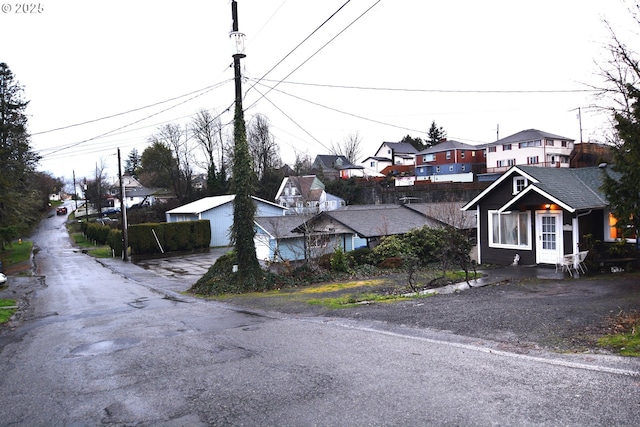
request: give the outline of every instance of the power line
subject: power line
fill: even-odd
[[[356,118],[374,123],[409,131],[414,132],[424,133],[424,131],[409,128],[392,124],[369,118],[359,115],[341,110],[318,103],[283,91],[274,87],[270,87],[261,83],[260,84],[278,92],[291,97],[311,104],[325,109]]]
[[[48,130],[34,133],[31,134],[31,136],[35,136],[80,126],[93,123],[127,114],[139,111],[169,102],[197,93],[204,91],[209,91],[216,87],[220,86],[228,82],[229,80],[223,82],[200,89],[189,93],[172,98],[152,104],[122,112],[111,115],[98,118],[82,122]]]
[[[468,94],[472,93],[487,94],[509,94],[530,93],[534,94],[543,93],[594,93],[599,91],[591,89],[573,89],[525,90],[466,90],[444,89],[395,88],[339,85],[299,82],[295,82],[279,80],[261,79],[266,82],[277,83],[296,85],[328,88],[361,90],[382,91],[411,92],[434,93],[459,93]]]

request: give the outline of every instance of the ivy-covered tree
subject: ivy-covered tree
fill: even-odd
[[[628,237],[637,236],[640,229],[640,90],[629,84],[626,89],[631,108],[629,112],[619,111],[614,114],[615,122],[615,128],[619,140],[614,149],[614,164],[611,168],[615,175],[610,174],[605,171],[603,190],[607,196],[614,215],[617,220],[617,226]]]
[[[39,159],[38,155],[33,152],[30,146],[30,139],[27,129],[27,117],[25,112],[28,102],[23,97],[23,88],[14,78],[13,74],[6,63],[0,63],[0,231],[0,249],[4,248],[5,243],[15,238],[33,223],[27,220],[32,217],[31,212],[35,205],[24,203],[25,199],[30,193],[29,178],[34,172]]]
[[[257,259],[254,238],[255,233],[254,224],[254,219],[256,211],[256,206],[252,197],[254,188],[255,176],[251,163],[251,159],[242,108],[237,102],[235,110],[234,123],[234,145],[232,191],[235,195],[234,202],[234,217],[231,232],[231,240],[235,247],[238,270],[234,278],[238,287],[244,291],[259,289],[262,278],[262,271]]]

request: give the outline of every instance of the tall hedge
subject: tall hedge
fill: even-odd
[[[117,229],[111,229],[108,236],[108,243],[110,247],[114,252],[116,256],[122,256],[123,247],[122,236],[122,231]]]
[[[211,234],[210,222],[206,220],[194,221],[168,223],[148,223],[144,224],[130,225],[128,229],[128,239],[132,254],[152,254],[166,252],[188,251],[196,249],[208,248],[210,244]],[[162,250],[158,245],[159,241]]]

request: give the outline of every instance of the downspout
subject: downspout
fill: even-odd
[[[477,263],[479,265],[482,263],[481,258],[481,249],[480,228],[481,219],[480,214],[480,205],[478,204],[476,208],[476,233],[477,257],[478,258]]]
[[[589,210],[580,214],[576,214],[572,219],[572,241],[573,245],[574,265],[574,269],[578,269],[578,263],[579,241],[580,234],[579,227],[579,219],[580,217],[588,215],[592,213],[592,209]]]

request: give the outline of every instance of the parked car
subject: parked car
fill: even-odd
[[[7,277],[2,273],[0,273],[0,285],[5,284],[7,281]]]
[[[63,206],[61,207],[56,208],[56,214],[59,215],[66,215],[67,213],[67,208]]]

